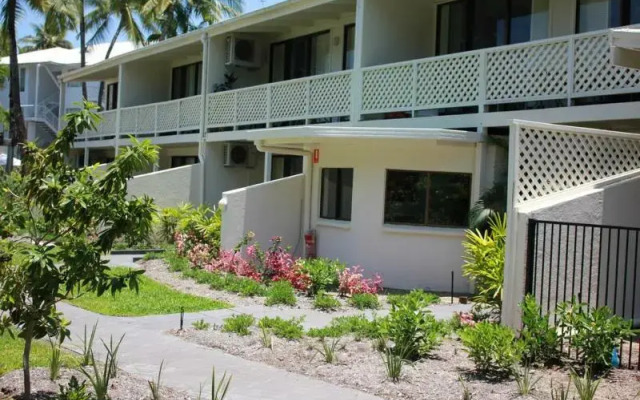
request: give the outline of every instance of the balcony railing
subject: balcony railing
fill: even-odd
[[[380,113],[403,112],[474,106],[482,113],[487,105],[550,100],[560,100],[569,106],[575,98],[612,95],[640,91],[640,71],[613,66],[610,62],[608,36],[608,31],[596,32],[403,62],[321,75],[223,92],[207,94],[206,129],[241,129],[254,125],[271,125],[286,121],[315,120]],[[102,136],[122,134],[155,134],[199,130],[202,95],[189,98],[111,111],[103,113],[104,121],[98,131],[88,136]]]

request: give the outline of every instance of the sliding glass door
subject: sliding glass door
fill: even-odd
[[[438,23],[437,50],[438,54],[447,54],[529,41],[546,37],[548,28],[548,0],[457,0],[438,5]]]
[[[577,21],[576,32],[581,33],[640,23],[640,0],[578,0]]]
[[[330,33],[327,31],[306,36],[298,37],[271,45],[271,81],[275,82],[326,73],[330,71]]]

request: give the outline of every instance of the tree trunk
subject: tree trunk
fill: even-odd
[[[16,5],[17,0],[7,0],[6,6],[7,8],[7,20],[9,39],[10,63],[10,88],[9,99],[10,107],[9,128],[11,140],[10,146],[14,147],[25,142],[26,138],[26,131],[20,98],[20,78],[18,60],[16,33]],[[7,158],[7,171],[12,168],[13,158]]]
[[[31,390],[30,367],[30,356],[32,340],[33,332],[33,323],[28,323],[25,328],[24,334],[25,344],[23,354],[23,364],[24,386],[24,396],[27,400],[31,398]]]
[[[81,68],[86,66],[86,34],[85,17],[85,13],[84,0],[80,0],[79,8],[80,20],[79,28],[80,32],[80,58]],[[84,80],[82,83],[82,96],[84,100],[88,100],[87,85]]]
[[[108,49],[105,56],[105,60],[109,58],[115,44],[120,33],[122,29],[122,23],[120,23],[111,41]],[[101,110],[102,108],[102,102],[104,94],[104,81],[101,81],[100,83],[98,95],[98,104],[100,108]]]

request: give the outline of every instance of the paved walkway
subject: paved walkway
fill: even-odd
[[[164,360],[163,381],[166,386],[187,391],[196,396],[202,383],[204,395],[209,399],[211,370],[214,365],[220,377],[224,371],[233,376],[229,396],[229,400],[380,400],[380,398],[352,389],[344,388],[312,378],[292,373],[261,363],[251,361],[227,354],[221,350],[209,348],[185,341],[165,332],[179,327],[180,314],[140,317],[110,317],[97,314],[63,303],[58,307],[72,323],[70,328],[72,333],[70,347],[80,346],[85,324],[89,329],[99,320],[94,350],[100,358],[104,358],[104,349],[97,338],[107,340],[111,334],[116,338],[126,334],[119,352],[119,367],[128,372],[150,379],[156,377],[160,363]],[[248,313],[258,318],[265,316],[297,317],[305,315],[305,328],[326,326],[335,315],[314,310],[280,309],[256,305],[252,306],[241,306],[230,309],[185,314],[184,327],[191,326],[192,322],[203,318],[209,323],[222,324],[223,319],[233,314]],[[440,305],[432,308],[437,319],[449,319],[453,311],[469,310],[467,305]],[[135,266],[130,255],[113,256],[109,264],[116,265]]]

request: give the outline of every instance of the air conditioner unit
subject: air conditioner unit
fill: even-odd
[[[231,35],[232,36],[227,36],[226,43],[226,60],[225,64],[229,66],[234,66],[250,68],[259,68],[260,66],[257,44],[254,39],[244,38]]]
[[[224,146],[224,167],[242,167],[251,168],[255,166],[255,154],[250,144],[244,143],[226,143]]]

